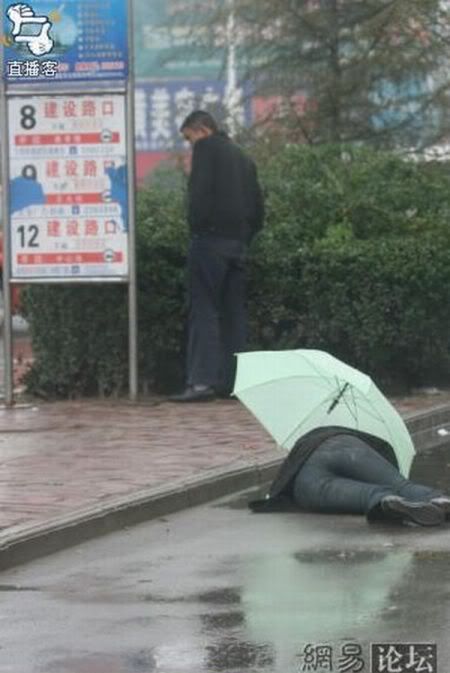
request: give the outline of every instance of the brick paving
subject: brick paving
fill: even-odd
[[[132,494],[151,487],[163,487],[178,480],[206,475],[209,470],[226,469],[262,462],[280,455],[273,442],[255,420],[237,401],[222,401],[181,407],[167,402],[131,405],[126,402],[120,403],[84,400],[41,404],[0,411],[0,527],[4,529],[12,526],[44,522],[51,518],[68,514],[79,508],[103,502],[113,496]]]

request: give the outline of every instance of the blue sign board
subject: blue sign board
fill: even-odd
[[[426,117],[423,107],[424,99],[432,95],[431,81],[426,78],[421,78],[412,76],[400,82],[394,82],[387,79],[381,80],[377,91],[371,95],[371,99],[379,109],[372,117],[372,122],[376,130],[397,129],[400,134],[402,125],[406,125],[410,130],[414,129],[416,133],[423,129]],[[431,108],[429,114],[436,116]]]
[[[17,84],[49,81],[108,80],[125,79],[128,74],[128,21],[127,0],[30,0],[26,3],[3,0],[2,6],[3,22],[3,77],[7,82]]]
[[[226,82],[218,80],[195,80],[185,79],[159,81],[137,80],[135,88],[135,130],[136,150],[146,152],[172,151],[182,149],[185,145],[179,129],[186,116],[196,108],[205,109],[211,112],[222,125],[227,115],[227,91]],[[243,127],[249,126],[251,122],[251,107],[250,88],[247,84],[237,90],[238,102],[236,109],[236,122]]]

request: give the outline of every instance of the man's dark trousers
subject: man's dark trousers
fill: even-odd
[[[208,385],[218,390],[231,391],[234,382],[235,364],[234,354],[245,349],[246,338],[245,267],[246,244],[240,241],[207,234],[192,236],[188,256],[189,318],[188,326],[187,381],[189,386],[200,384]]]

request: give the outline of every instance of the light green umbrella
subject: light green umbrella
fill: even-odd
[[[399,414],[368,376],[323,351],[308,349],[277,351],[259,351],[238,354],[237,370],[234,393],[256,417],[280,446],[290,450],[299,438],[314,429],[325,426],[339,426],[371,434],[388,442],[394,450],[401,473],[407,478],[415,452],[413,443],[405,424]]]

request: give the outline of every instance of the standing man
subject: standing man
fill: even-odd
[[[183,393],[170,397],[175,402],[192,402],[213,400],[218,394],[229,394],[233,388],[235,366],[234,353],[244,350],[246,341],[245,262],[247,248],[256,232],[262,227],[264,215],[263,197],[258,182],[256,167],[252,160],[219,129],[215,119],[207,112],[198,110],[191,113],[184,121],[180,130],[184,137],[193,147],[191,172],[188,187],[188,222],[191,236],[188,257],[188,283],[189,305],[187,358],[187,386]]]

